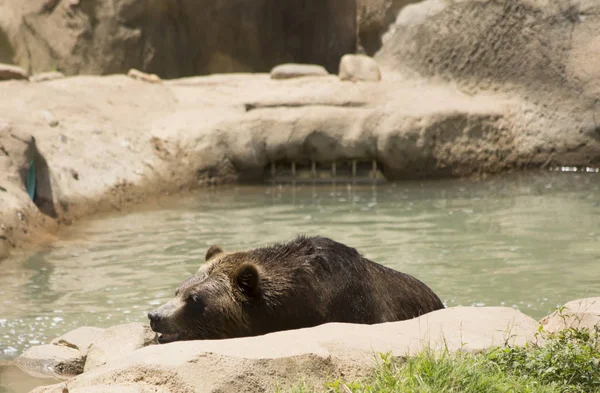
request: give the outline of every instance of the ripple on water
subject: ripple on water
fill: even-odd
[[[228,249],[246,248],[288,239],[300,233],[328,236],[356,248],[367,257],[391,267],[414,275],[431,286],[448,306],[501,306],[514,307],[537,318],[543,316],[552,308],[574,298],[599,295],[600,289],[596,278],[600,268],[600,205],[595,202],[600,190],[600,174],[542,174],[501,177],[482,182],[463,181],[410,182],[370,187],[312,186],[292,187],[241,187],[201,192],[172,200],[158,210],[100,217],[66,229],[61,240],[45,251],[4,261],[0,278],[0,359],[13,357],[29,346],[47,342],[58,335],[82,325],[104,326],[147,319],[146,312],[169,299],[180,282],[199,268],[209,245],[219,244]]]

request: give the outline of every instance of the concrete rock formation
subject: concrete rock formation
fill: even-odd
[[[274,80],[267,74],[234,74],[187,78],[156,83],[144,83],[123,75],[70,77],[38,83],[12,81],[2,82],[0,103],[0,204],[0,237],[13,246],[41,243],[51,239],[57,224],[66,224],[89,214],[117,209],[160,195],[208,185],[239,181],[262,181],[271,162],[328,162],[352,159],[369,162],[375,160],[388,180],[476,175],[526,167],[546,167],[556,165],[600,166],[600,140],[589,129],[588,116],[532,102],[517,94],[486,92],[471,95],[450,86],[384,69],[385,83],[350,83],[342,81],[335,75]],[[35,200],[31,200],[25,191],[25,175],[33,158],[36,163],[38,182]]]
[[[406,6],[400,13],[396,21],[384,38],[383,47],[376,57],[381,64],[394,69],[409,68],[428,78],[434,77],[454,83],[472,94],[485,90],[501,91],[519,96],[533,103],[550,106],[560,112],[552,115],[557,122],[565,122],[564,116],[578,118],[582,124],[576,132],[588,134],[597,140],[600,136],[595,118],[600,108],[597,103],[600,92],[600,70],[597,66],[600,49],[600,23],[597,16],[600,12],[600,3],[582,0],[559,0],[550,2],[523,0],[498,0],[483,2],[474,0],[460,1],[428,0],[423,2]]]
[[[165,78],[171,78],[219,72],[267,72],[275,65],[285,62],[317,63],[323,65],[331,72],[337,72],[338,60],[343,54],[355,52],[356,46],[356,0],[260,0],[256,1],[224,0],[201,2],[194,0],[172,1],[110,0],[69,1],[65,0],[7,0],[0,3],[0,62],[9,58],[32,73],[57,70],[67,75],[124,73],[133,68]]]

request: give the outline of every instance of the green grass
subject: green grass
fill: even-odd
[[[548,334],[540,329],[540,337],[544,339],[542,344],[531,344],[521,347],[506,346],[490,349],[479,354],[424,351],[418,355],[402,360],[393,358],[389,355],[380,355],[380,360],[372,375],[361,381],[348,382],[339,380],[328,382],[322,390],[339,393],[475,393],[600,393],[600,328],[592,330],[584,329],[568,329],[555,334]],[[304,393],[316,391],[302,383],[294,388],[293,393]]]

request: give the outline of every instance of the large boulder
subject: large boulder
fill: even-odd
[[[349,379],[365,375],[375,364],[377,353],[390,352],[392,356],[405,357],[427,347],[434,350],[447,349],[451,351],[477,351],[507,342],[513,345],[522,345],[535,336],[538,325],[535,320],[511,308],[494,308],[457,307],[433,312],[411,320],[373,325],[358,325],[333,323],[311,328],[280,332],[254,337],[224,340],[178,342],[144,348],[72,379],[68,383],[70,392],[87,393],[134,386],[132,392],[160,391],[189,392],[253,393],[275,391],[277,386],[284,390],[298,383],[301,378],[308,384],[318,385],[328,378],[343,377]],[[38,393],[56,391],[60,385],[42,387],[32,391]]]
[[[600,296],[593,298],[586,298],[570,301],[540,321],[545,331],[552,333],[569,328],[586,328],[591,330],[600,329]]]
[[[200,1],[194,0],[172,1],[116,0],[59,1],[55,0],[7,0],[0,3],[0,43],[8,41],[16,63],[24,67],[31,73],[58,70],[68,75],[124,73],[132,68],[170,78],[219,72],[269,71],[275,65],[286,62],[314,63],[323,65],[331,72],[336,72],[340,56],[356,50],[356,0],[262,0],[254,1],[234,0]]]

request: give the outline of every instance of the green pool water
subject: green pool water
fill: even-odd
[[[356,248],[368,258],[417,277],[433,288],[447,306],[510,306],[536,318],[544,316],[554,307],[572,299],[600,294],[600,173],[536,172],[502,176],[483,181],[456,180],[351,186],[344,184],[243,186],[204,190],[158,203],[158,208],[145,209],[129,214],[114,214],[93,218],[64,229],[53,246],[35,254],[16,256],[0,263],[0,359],[12,359],[29,346],[49,342],[52,338],[82,325],[107,326],[132,321],[146,321],[146,312],[170,298],[176,286],[199,267],[209,246],[217,243],[228,249],[246,248],[289,239],[298,234],[324,235]]]

